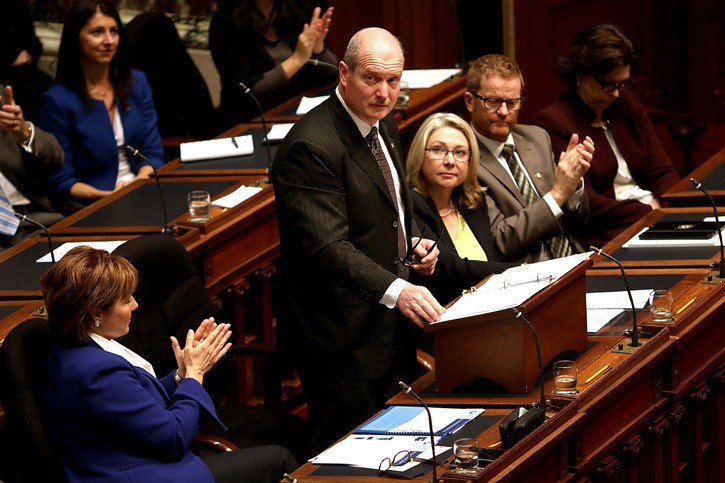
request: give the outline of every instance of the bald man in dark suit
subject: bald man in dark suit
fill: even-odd
[[[313,441],[319,451],[376,412],[397,390],[398,380],[415,378],[415,326],[436,321],[444,310],[426,288],[407,283],[409,269],[424,275],[433,273],[438,253],[432,240],[422,240],[411,254],[418,233],[412,217],[412,204],[403,173],[401,147],[397,126],[391,112],[397,98],[404,57],[398,40],[385,30],[370,27],[355,34],[340,65],[339,86],[329,99],[298,121],[277,150],[271,173],[276,197],[281,247],[281,297],[278,332],[282,346],[293,356],[308,402]]]

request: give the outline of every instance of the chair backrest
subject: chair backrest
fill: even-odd
[[[206,82],[191,58],[172,21],[163,13],[156,11],[141,13],[130,21],[125,28],[132,65],[144,71],[152,88],[154,103],[158,116],[158,126],[162,137],[199,138],[205,139],[218,134],[216,114]]]
[[[43,392],[47,361],[53,341],[46,319],[34,318],[21,323],[11,330],[0,347],[0,395],[11,439],[10,450],[12,454],[6,456],[5,460],[11,462],[19,481],[38,482],[64,482],[66,479],[54,441],[42,421]]]
[[[193,263],[188,253],[181,243],[168,235],[154,234],[131,239],[112,252],[129,260],[139,272],[139,283],[134,296],[140,307],[133,312],[129,335],[116,339],[151,362],[159,378],[176,368],[176,362],[169,338],[173,334],[183,346],[188,330],[197,328],[204,318],[217,316],[217,311],[197,274]],[[228,369],[222,362],[205,377],[204,384],[214,400],[218,401],[225,392],[228,384]]]

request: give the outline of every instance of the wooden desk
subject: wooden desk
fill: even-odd
[[[0,343],[1,345],[9,332],[19,323],[32,317],[40,316],[44,316],[43,301],[0,301]]]
[[[661,201],[671,207],[692,206],[707,207],[711,206],[704,193],[694,188],[689,178],[694,178],[702,183],[703,188],[707,190],[713,198],[718,206],[725,205],[725,147],[717,153],[671,188],[661,197]]]

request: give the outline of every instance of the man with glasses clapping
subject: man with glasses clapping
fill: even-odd
[[[535,126],[517,125],[518,112],[524,104],[522,93],[524,85],[523,77],[516,62],[502,55],[487,55],[475,60],[468,71],[467,88],[464,98],[480,150],[478,177],[480,183],[487,188],[489,215],[491,220],[496,220],[496,211],[505,215],[491,226],[496,247],[502,260],[522,263],[540,261],[569,255],[582,251],[581,247],[568,234],[586,222],[589,214],[588,199],[584,190],[583,176],[589,168],[594,152],[593,142],[588,136],[580,142],[578,134],[572,134],[565,152],[555,159],[550,138],[544,130]]]

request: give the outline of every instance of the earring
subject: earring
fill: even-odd
[[[97,329],[98,328],[101,326],[101,322],[100,319],[96,319],[94,325]]]

